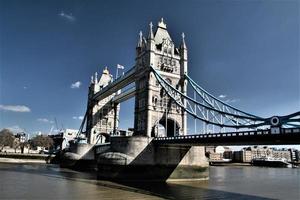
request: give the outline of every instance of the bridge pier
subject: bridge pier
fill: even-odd
[[[208,179],[208,162],[205,157],[204,147],[179,146],[177,145],[168,146],[156,145],[152,142],[153,138],[141,136],[137,136],[133,137],[112,137],[110,147],[108,148],[101,148],[104,150],[96,151],[96,155],[99,177],[106,179],[112,179],[125,181],[130,180],[147,181],[145,180],[160,181],[201,180]]]

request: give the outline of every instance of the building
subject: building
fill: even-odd
[[[296,153],[292,154],[292,150],[283,149],[279,149],[279,150],[274,148],[270,148],[266,146],[263,147],[259,146],[253,146],[255,147],[250,147],[244,148],[240,151],[235,151],[233,154],[233,161],[238,162],[251,162],[252,159],[259,158],[263,158],[270,157],[278,159],[285,159],[289,162],[293,160],[293,158],[297,159]],[[294,158],[293,156],[294,154]]]
[[[212,162],[224,161],[223,160],[223,155],[224,154],[220,153],[212,152],[214,153],[210,153],[209,157],[209,161]]]
[[[231,161],[232,159],[232,151],[229,147],[221,146],[214,147],[210,146],[211,147],[206,147],[206,152],[208,155],[210,162],[219,161]]]
[[[73,140],[75,140],[76,136],[77,136],[78,130],[72,129],[66,129],[56,134],[48,135],[49,137],[53,139],[54,144],[53,145],[53,149],[56,150],[62,150],[68,147],[69,147],[69,142]]]
[[[135,101],[135,114],[134,125],[135,135],[144,135],[149,137],[160,136],[186,135],[187,125],[187,113],[179,106],[166,94],[157,80],[151,68],[153,68],[158,71],[161,76],[166,80],[167,84],[178,89],[185,95],[187,91],[187,86],[184,73],[187,73],[187,49],[183,33],[182,35],[182,43],[177,47],[168,33],[167,26],[163,19],[161,19],[155,32],[153,32],[153,26],[150,22],[148,35],[145,39],[141,31],[140,33],[136,50],[136,62],[135,67],[136,79],[135,84],[136,88]]]
[[[104,142],[106,137],[115,133],[118,128],[119,114],[120,106],[119,104],[111,103],[111,99],[117,94],[115,93],[103,99],[98,101],[94,101],[93,96],[97,93],[104,88],[113,81],[113,77],[107,68],[105,68],[102,73],[100,78],[98,81],[98,76],[97,72],[91,78],[91,82],[89,88],[88,100],[87,117],[87,127],[86,129],[88,142],[92,144]],[[120,94],[120,91],[116,92]]]
[[[233,161],[236,162],[245,162],[250,163],[252,159],[252,151],[250,150],[246,150],[244,149],[240,151],[234,151],[233,154]]]
[[[272,155],[273,158],[280,159],[285,159],[289,162],[291,162],[291,151],[283,149],[279,150],[273,150]]]
[[[250,150],[252,154],[252,159],[256,158],[271,157],[272,155],[272,151],[274,151],[270,148],[266,146],[263,147],[259,146],[252,146],[254,147],[249,147],[247,148],[248,152]]]
[[[216,146],[205,146],[205,153],[206,157],[209,157],[210,154],[215,152],[215,150]]]

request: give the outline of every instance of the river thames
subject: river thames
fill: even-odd
[[[118,183],[100,180],[98,180],[95,174],[80,172],[61,168],[57,165],[35,164],[0,164],[0,175],[1,179],[0,188],[0,199],[102,199],[186,199],[300,199],[300,169],[280,168],[265,168],[246,166],[228,166],[210,167],[210,179],[206,181],[196,182],[162,183],[138,182]]]

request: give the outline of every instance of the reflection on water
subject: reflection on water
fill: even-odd
[[[198,182],[162,183],[155,182],[113,182],[98,180],[96,174],[79,172],[60,168],[55,165],[25,164],[0,164],[0,174],[1,178],[0,187],[0,199],[300,199],[300,169],[294,169],[263,168],[253,167],[210,167],[210,180]]]

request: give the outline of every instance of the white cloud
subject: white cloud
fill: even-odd
[[[17,125],[15,125],[11,127],[6,128],[8,129],[15,133],[24,132],[25,132],[25,130]]]
[[[29,112],[31,111],[29,107],[22,105],[0,105],[0,110],[8,111],[17,112]]]
[[[80,86],[83,84],[79,81],[75,81],[77,82],[71,84],[71,88],[73,89],[77,89],[81,87]]]
[[[83,120],[84,118],[84,116],[77,116],[79,117],[76,116],[71,117],[76,120]]]
[[[228,99],[223,102],[228,103],[235,103],[241,100],[239,99]]]
[[[226,98],[228,96],[226,95],[223,94],[219,95],[219,98]]]
[[[37,121],[42,122],[49,123],[53,123],[55,122],[45,118],[38,118]]]
[[[83,120],[84,118],[84,116],[79,116],[78,119]]]
[[[24,91],[25,90],[29,88],[27,86],[23,86]]]
[[[71,22],[73,22],[77,19],[71,14],[73,13],[67,14],[63,11],[60,13],[59,12],[59,16]]]

